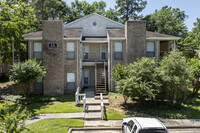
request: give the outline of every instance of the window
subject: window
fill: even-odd
[[[34,42],[34,58],[36,58],[36,60],[41,60],[42,58],[42,46],[41,42]]]
[[[90,45],[86,44],[84,45],[83,46],[83,56],[85,60],[89,59],[89,46]]]
[[[101,44],[100,47],[101,54],[101,58],[102,60],[106,60],[107,58],[107,48],[106,44]]]
[[[147,42],[147,46],[146,57],[151,57],[149,58],[154,57],[155,57],[155,46],[154,42]]]
[[[137,128],[136,124],[133,129],[132,133],[136,133],[137,129]]]
[[[133,127],[134,123],[132,120],[127,123],[127,124],[129,131],[131,131]]]
[[[122,49],[122,43],[120,42],[115,42],[114,49],[114,59],[122,59],[122,52],[123,54]]]
[[[41,76],[40,78],[38,78],[34,85],[34,89],[37,90],[42,90],[43,88],[43,81]]]
[[[0,66],[0,73],[3,73],[3,66]]]
[[[67,42],[67,47],[66,45],[67,51],[67,59],[75,59],[75,49],[74,42]]]
[[[75,89],[75,73],[67,73],[67,89],[71,90]]]

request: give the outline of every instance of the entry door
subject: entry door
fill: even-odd
[[[83,78],[84,85],[89,85],[89,69],[84,69],[84,73],[83,77],[84,79]]]
[[[107,58],[107,48],[106,44],[101,44],[100,47],[100,56],[102,60],[106,60]]]
[[[89,59],[89,46],[90,45],[86,44],[84,45],[83,46],[83,56],[85,60]]]

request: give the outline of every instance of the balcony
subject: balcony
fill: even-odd
[[[106,55],[109,55],[105,52],[97,53],[85,52],[84,54],[83,52],[82,61],[85,62],[101,62],[106,61],[107,63],[108,56]]]

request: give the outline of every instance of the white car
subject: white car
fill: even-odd
[[[129,118],[124,118],[122,124],[122,133],[168,133],[168,131],[164,124],[157,119],[156,118],[152,118],[136,117],[127,117]]]

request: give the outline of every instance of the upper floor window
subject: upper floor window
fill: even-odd
[[[67,42],[66,46],[67,44],[66,48],[67,54],[67,59],[75,59],[75,47],[74,42]]]
[[[147,42],[147,44],[146,57],[152,58],[150,57],[155,57],[155,43],[153,42]]]
[[[122,42],[115,42],[114,47],[114,59],[122,59],[123,57],[122,44]]]
[[[36,60],[41,60],[42,58],[42,43],[40,42],[34,42],[34,58],[36,58]]]

